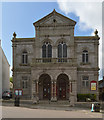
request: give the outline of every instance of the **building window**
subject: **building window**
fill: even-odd
[[[51,62],[52,54],[52,46],[49,42],[45,42],[42,47],[42,54],[43,62]]]
[[[22,54],[22,62],[23,64],[27,64],[28,62],[28,56],[26,51],[25,50]]]
[[[88,63],[88,51],[86,50],[84,50],[82,56],[82,62],[84,63]]]
[[[83,76],[82,81],[82,86],[84,87],[88,87],[89,85],[89,77],[87,76]]]
[[[67,61],[66,57],[67,59],[67,46],[65,42],[60,42],[58,46],[58,56],[59,62],[66,62]]]
[[[22,79],[22,88],[24,89],[28,88],[28,83],[27,76],[23,76]]]
[[[22,88],[24,89],[28,88],[27,83],[27,79],[26,81],[22,81]]]

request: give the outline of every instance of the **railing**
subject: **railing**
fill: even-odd
[[[33,58],[32,61],[34,63],[71,63],[76,62],[76,59],[74,58]]]

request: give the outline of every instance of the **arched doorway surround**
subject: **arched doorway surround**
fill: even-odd
[[[39,99],[42,100],[44,99],[45,100],[51,99],[51,77],[47,74],[42,74],[39,78],[39,84],[38,82],[39,88]]]
[[[57,91],[56,89],[57,95],[57,99],[60,100],[68,100],[69,98],[69,79],[67,75],[65,74],[60,74],[57,78]]]

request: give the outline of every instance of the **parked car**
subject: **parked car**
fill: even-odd
[[[12,98],[12,92],[10,91],[4,91],[2,95],[3,100],[4,99],[8,99]]]

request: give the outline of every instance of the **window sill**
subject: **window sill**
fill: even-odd
[[[21,64],[18,65],[22,66],[29,66],[31,64],[26,64],[21,63]]]
[[[88,63],[81,62],[80,65],[89,65],[92,64],[88,62]]]

